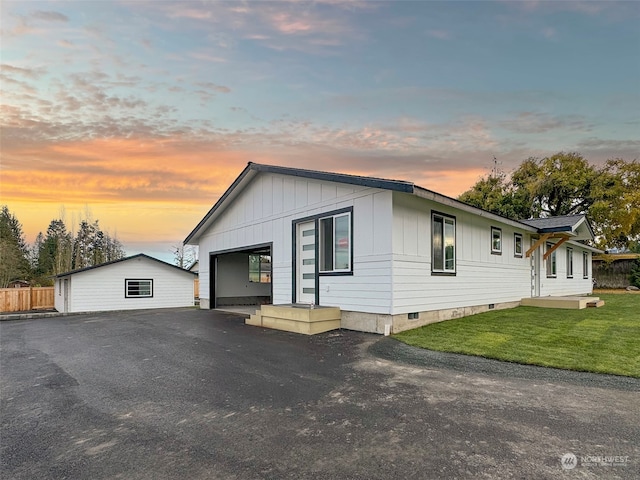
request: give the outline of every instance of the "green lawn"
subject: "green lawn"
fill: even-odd
[[[640,377],[640,294],[603,294],[598,296],[605,301],[605,307],[571,310],[524,307],[490,312],[434,324],[396,334],[393,337],[407,344],[433,350],[482,356],[512,362],[575,370]]]

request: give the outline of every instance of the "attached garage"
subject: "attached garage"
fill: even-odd
[[[194,306],[194,285],[195,273],[178,267],[143,254],[133,256],[100,265],[72,271],[58,275],[55,280],[55,308],[63,313],[185,307]]]
[[[272,303],[272,289],[271,244],[263,244],[229,251],[211,252],[209,256],[210,270],[213,274],[210,286],[210,297],[213,303],[212,308],[223,308],[239,306],[258,306]]]

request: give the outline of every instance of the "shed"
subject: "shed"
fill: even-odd
[[[55,278],[55,309],[64,313],[181,307],[194,306],[194,273],[141,253],[136,255],[94,266],[59,274]]]

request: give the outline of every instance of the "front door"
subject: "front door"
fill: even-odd
[[[316,243],[315,220],[310,222],[300,223],[297,226],[297,231],[296,235],[297,239],[296,266],[296,301],[299,303],[315,303],[316,295]]]
[[[531,297],[540,297],[540,273],[541,263],[540,258],[541,246],[531,253]],[[532,246],[536,240],[532,238],[531,242]]]

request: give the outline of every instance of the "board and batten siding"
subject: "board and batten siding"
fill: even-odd
[[[390,313],[391,297],[390,281],[391,275],[391,192],[379,189],[263,172],[256,176],[247,186],[226,208],[207,231],[200,236],[199,247],[202,258],[199,273],[201,285],[201,299],[209,300],[210,268],[208,254],[268,243],[273,243],[272,260],[273,304],[286,304],[292,302],[292,227],[292,221],[348,207],[353,207],[353,229],[354,275],[341,277],[333,276],[320,278],[320,304],[373,313]],[[208,302],[201,302],[204,308]]]
[[[531,295],[531,263],[529,258],[514,256],[514,233],[522,233],[524,250],[530,241],[529,233],[505,224],[428,200],[406,194],[394,193],[393,214],[394,221],[393,236],[393,314],[401,314],[518,301]],[[456,218],[456,275],[431,275],[431,216],[433,211],[452,216]],[[502,255],[491,254],[491,226],[502,229]]]
[[[114,311],[120,310],[159,308],[185,307],[194,305],[194,276],[189,273],[180,271],[168,265],[165,266],[155,261],[143,258],[134,258],[125,261],[103,266],[57,278],[55,291],[56,299],[56,309],[63,311],[64,307],[63,290],[62,286],[65,278],[69,280],[70,289],[69,293],[68,312]],[[125,279],[153,279],[153,297],[139,298],[125,298]]]
[[[563,296],[589,294],[593,292],[592,271],[592,253],[576,244],[565,243],[555,250],[557,262],[556,277],[547,277],[547,261],[541,260],[540,289],[540,296]],[[567,248],[571,248],[573,256],[573,278],[567,277]],[[587,266],[587,278],[584,278],[583,263],[583,252],[587,252],[588,257]],[[544,248],[539,251],[543,252]]]

